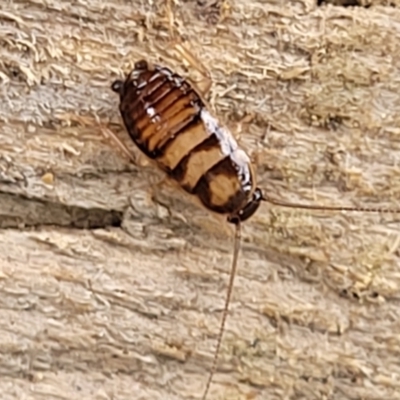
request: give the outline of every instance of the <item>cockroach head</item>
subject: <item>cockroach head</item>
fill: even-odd
[[[131,72],[127,76],[125,81],[118,79],[113,82],[111,86],[112,91],[118,93],[121,98],[125,95],[126,88],[129,84],[133,84],[134,87],[138,84],[138,80],[141,74],[149,69],[149,65],[148,65],[147,61],[142,59],[135,63],[133,68]]]
[[[264,199],[261,189],[256,188],[252,196],[245,206],[240,210],[236,213],[228,217],[228,222],[237,225],[242,222],[250,218],[258,209],[261,203]]]

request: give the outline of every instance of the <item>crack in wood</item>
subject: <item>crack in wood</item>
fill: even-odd
[[[48,225],[78,228],[79,229],[93,229],[104,228],[109,226],[118,227],[122,224],[123,212],[115,210],[110,210],[98,208],[85,208],[77,206],[69,206],[49,201],[34,199],[30,199],[21,195],[0,192],[0,228],[13,228],[36,227]]]

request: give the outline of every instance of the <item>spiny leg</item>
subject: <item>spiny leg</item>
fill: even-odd
[[[198,81],[194,82],[189,80],[195,87],[200,93],[202,97],[206,97],[211,89],[212,83],[211,75],[209,71],[199,59],[187,48],[183,45],[182,40],[177,38],[177,35],[174,28],[175,24],[175,20],[174,15],[171,4],[172,0],[168,0],[166,4],[166,10],[167,16],[169,23],[169,27],[170,35],[172,42],[168,47],[173,47],[180,55],[184,59],[195,69],[201,74],[202,78]]]
[[[106,138],[111,137],[111,138],[123,153],[128,157],[131,162],[137,166],[142,167],[147,167],[149,164],[149,160],[142,152],[138,152],[137,154],[132,153],[122,142],[114,133],[107,128],[103,127],[100,128],[103,134]]]
[[[111,138],[114,142],[125,155],[134,163],[136,163],[136,160],[134,156],[131,152],[122,142],[112,131],[105,127],[101,126],[100,128],[103,134],[106,138]]]
[[[79,122],[85,126],[92,125],[94,120],[97,125],[105,138],[111,138],[117,145],[120,149],[131,161],[136,162],[135,157],[132,153],[120,140],[112,131],[107,128],[100,122],[100,117],[96,114],[90,114],[94,117],[92,118],[86,116],[67,114],[60,114],[59,117],[61,120],[74,121]]]
[[[195,82],[197,88],[203,96],[207,96],[210,90],[212,85],[212,81],[210,72],[198,58],[188,49],[180,42],[174,44],[174,48],[180,55],[184,59],[194,68],[202,75],[202,79]]]
[[[127,148],[125,144],[123,144],[121,140],[117,137],[115,133],[101,124],[98,115],[94,115],[96,122],[104,137],[107,139],[111,138],[111,139],[127,157],[128,159],[134,163],[137,161],[133,153]]]

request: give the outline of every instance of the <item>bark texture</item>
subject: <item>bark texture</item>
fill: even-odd
[[[231,262],[233,233],[169,184],[157,190],[154,184],[164,176],[150,167],[132,164],[101,132],[100,125],[107,126],[137,155],[118,114],[118,100],[110,88],[111,81],[126,74],[140,57],[164,64],[196,80],[197,74],[165,49],[170,41],[168,10],[164,1],[89,0],[85,1],[4,0],[0,6],[0,387],[1,399],[200,399],[211,364]],[[317,6],[315,0],[201,1],[171,1],[176,33],[189,40],[193,51],[211,71],[214,83],[210,95],[211,108],[240,138],[241,144],[255,159],[260,187],[270,196],[283,201],[330,205],[398,207],[400,195],[400,2],[370,1],[367,7]],[[400,399],[400,307],[399,218],[396,214],[336,213],[286,209],[263,204],[256,216],[244,226],[240,263],[219,362],[209,399],[335,399]]]

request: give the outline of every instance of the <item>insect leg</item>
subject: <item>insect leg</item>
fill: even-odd
[[[136,160],[133,154],[112,131],[107,128],[103,126],[100,127],[102,133],[108,140],[110,137],[119,148],[132,162],[136,163]]]
[[[179,39],[178,40],[174,30],[175,21],[174,14],[172,9],[171,0],[167,0],[166,5],[166,10],[167,18],[169,22],[169,26],[170,36],[172,39],[172,43],[168,47],[173,47],[180,55],[184,59],[195,69],[202,75],[202,79],[196,82],[191,82],[200,93],[202,97],[206,97],[210,90],[212,83],[211,75],[209,71],[199,59],[187,48],[183,45],[182,40]]]
[[[209,71],[199,59],[188,49],[181,43],[175,43],[174,46],[175,50],[179,53],[182,58],[184,59],[195,69],[202,75],[202,79],[196,82],[196,86],[203,96],[207,96],[211,88],[212,82],[211,75]]]

